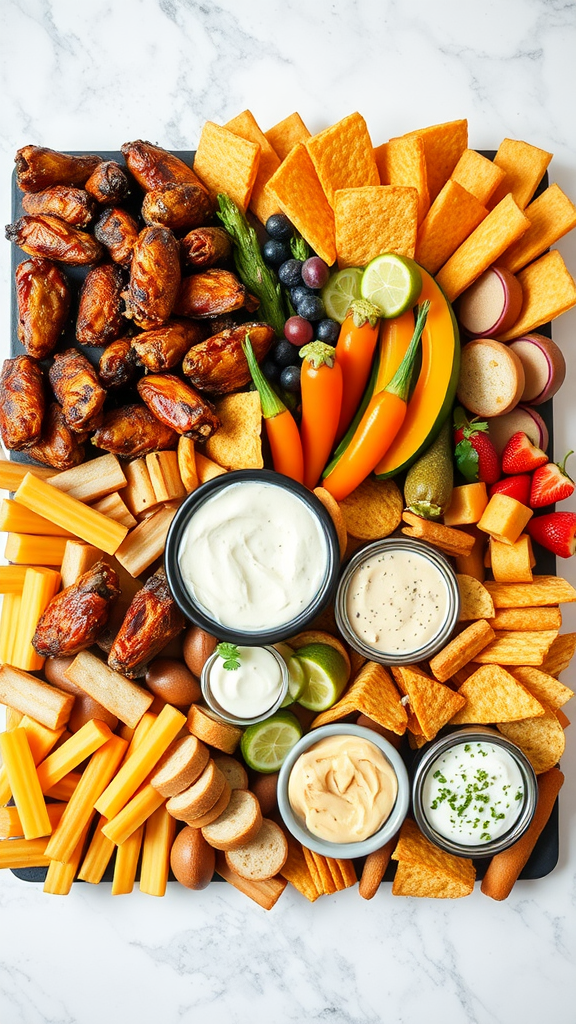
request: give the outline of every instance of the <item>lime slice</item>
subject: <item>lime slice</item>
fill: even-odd
[[[422,278],[418,265],[410,258],[391,253],[387,253],[374,258],[364,270],[361,282],[361,296],[378,307],[385,318],[395,318],[414,306],[422,289]]]
[[[324,303],[327,316],[342,324],[345,319],[349,308],[352,301],[361,297],[360,287],[363,273],[362,268],[350,267],[338,271],[331,276],[321,292],[321,297]]]
[[[286,663],[288,674],[288,692],[280,707],[288,707],[296,701],[304,690],[306,683],[306,678],[302,667],[296,658],[294,658],[294,650],[287,644],[282,641],[274,645],[276,649]]]
[[[290,750],[302,736],[302,729],[295,715],[288,711],[279,711],[272,717],[262,722],[249,726],[243,734],[241,741],[241,752],[248,767],[263,773],[273,773],[278,771]]]
[[[306,687],[299,699],[299,703],[310,710],[317,712],[327,710],[339,699],[345,687],[348,676],[347,666],[341,654],[330,645],[319,643],[313,643],[300,648],[297,653],[297,657],[304,670],[307,680]]]

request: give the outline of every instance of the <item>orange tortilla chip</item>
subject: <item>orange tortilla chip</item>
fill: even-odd
[[[336,259],[334,216],[331,207],[327,201],[306,148],[301,142],[295,146],[269,181],[268,188],[277,200],[280,207],[316,253],[331,266]]]
[[[524,298],[519,318],[510,330],[498,336],[498,340],[505,342],[521,337],[547,322],[554,319],[569,309],[576,305],[576,285],[560,253],[556,250],[552,250],[519,272],[517,278],[522,287]]]
[[[545,657],[540,669],[557,678],[569,665],[576,650],[576,633],[567,633],[558,635],[551,645]]]
[[[358,881],[353,861],[348,859],[337,859],[336,862],[338,864],[343,880],[345,888],[352,887]]]
[[[408,524],[408,528],[403,528],[402,532],[409,536],[413,536],[426,541],[453,557],[470,554],[475,542],[474,536],[466,531],[445,526],[423,518],[405,510],[402,517],[404,522]]]
[[[481,581],[470,575],[458,573],[457,578],[460,600],[460,606],[459,621],[466,621],[478,619],[491,619],[495,614],[494,603],[488,591]]]
[[[488,211],[474,196],[453,180],[449,179],[430,208],[419,230],[416,247],[416,260],[432,274],[435,274],[487,215]]]
[[[264,133],[266,137],[281,161],[285,159],[294,147],[299,143],[305,143],[311,134],[298,113],[294,112]]]
[[[245,211],[248,206],[258,171],[260,158],[260,148],[257,143],[241,138],[233,132],[208,120],[203,126],[194,161],[194,171],[212,193],[225,192]]]
[[[398,867],[392,888],[392,895],[403,895],[456,898],[468,895],[473,891],[476,873],[472,860],[467,858],[457,857],[438,848],[425,837],[411,819],[406,819],[402,826],[397,846],[392,855],[392,859],[398,861]]]
[[[495,633],[495,639],[470,660],[480,664],[519,665],[537,666],[541,665],[552,642],[557,635],[557,630],[521,631],[503,630]]]
[[[426,215],[430,204],[427,181],[425,150],[423,140],[418,136],[403,136],[390,140],[384,147],[380,147],[381,153],[375,149],[374,153],[382,184],[416,188],[418,195],[418,224],[422,221]]]
[[[348,189],[365,186],[379,186],[380,179],[373,152],[372,144],[364,118],[357,111],[328,128],[308,139],[306,146],[329,204],[334,205],[335,192],[340,189]]]
[[[433,739],[439,731],[465,703],[465,698],[441,683],[409,666],[392,667],[392,674],[399,688],[409,699],[409,706],[420,727],[416,730],[410,730],[422,734],[427,741]]]
[[[371,718],[379,724],[401,736],[406,730],[407,714],[400,700],[400,695],[387,669],[374,662],[367,662],[361,669],[353,682],[342,698],[331,708],[318,715],[312,722],[312,729],[341,719],[355,712],[359,712]]]
[[[476,198],[482,205],[486,204],[504,177],[506,172],[492,161],[483,156],[475,150],[465,149],[452,173],[451,179],[459,184]]]
[[[508,671],[499,665],[487,665],[480,668],[465,680],[458,692],[466,698],[466,704],[452,717],[451,724],[484,724],[513,721],[529,717],[535,717],[544,714],[544,708],[523,685],[518,682]]]
[[[543,253],[552,245],[576,226],[576,207],[557,184],[552,184],[524,210],[530,221],[530,226],[522,238],[507,249],[498,261],[498,265],[516,273]]]
[[[512,673],[516,679],[524,685],[538,701],[554,710],[558,710],[574,696],[574,691],[561,683],[553,676],[534,667],[515,667]]]
[[[418,197],[417,189],[378,185],[338,190],[335,194],[334,205],[336,240],[339,267],[363,266],[376,256],[388,251],[413,258],[416,244]]]
[[[417,136],[421,138],[424,144],[426,159],[428,189],[431,203],[435,199],[452,173],[457,163],[468,144],[468,127],[467,120],[463,119],[431,126],[408,133],[409,136]]]
[[[381,185],[389,185],[390,183],[388,176],[388,159],[387,155],[388,145],[387,141],[379,146],[374,148],[373,152],[379,175]]]
[[[263,468],[261,438],[261,428],[262,418],[260,400],[257,392],[240,392],[224,396],[214,404],[222,425],[206,442],[204,448],[206,455],[220,466],[230,470],[256,468]]]
[[[546,708],[544,715],[537,718],[530,718],[520,721],[498,725],[498,730],[509,739],[520,747],[529,760],[537,774],[543,773],[556,765],[565,750],[565,736],[563,728],[556,715],[552,710]]]
[[[529,228],[530,222],[511,196],[507,195],[487,216],[459,247],[443,266],[435,279],[451,302],[474,282],[514,242]]]
[[[283,828],[288,844],[288,856],[280,872],[281,876],[289,882],[311,902],[315,901],[321,894],[318,890],[308,867],[301,844],[287,831]]]
[[[430,668],[436,678],[443,683],[472,660],[495,639],[495,633],[485,619],[480,619],[471,623],[460,633],[451,640],[430,662]]]
[[[321,878],[312,851],[303,846],[302,847],[302,852],[311,877],[316,888],[318,894],[321,895],[325,894]]]
[[[323,894],[333,894],[338,890],[329,867],[327,858],[311,850],[310,852],[316,866],[321,882]]]
[[[491,206],[497,205],[506,194],[511,193],[520,209],[524,209],[530,201],[553,155],[525,142],[508,139],[503,140],[494,158],[494,164],[505,171],[505,176],[491,198]]]
[[[264,134],[261,130],[250,110],[246,110],[225,124],[225,128],[242,138],[260,145],[260,158],[257,176],[253,188],[249,205],[252,211],[264,225],[270,214],[280,212],[278,203],[266,188],[268,180],[280,165],[281,160]]]

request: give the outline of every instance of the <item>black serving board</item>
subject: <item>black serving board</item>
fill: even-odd
[[[548,875],[557,865],[559,853],[559,816],[557,800],[550,818],[520,876],[521,879],[537,879]],[[58,345],[59,350],[71,347],[78,347],[96,366],[103,350],[77,345],[74,330],[79,292],[89,268],[61,265],[72,287],[71,315]],[[12,246],[11,323],[10,351],[12,356],[24,354],[25,350],[17,338],[17,310],[14,279],[14,273],[18,264],[28,257],[18,247]],[[553,554],[539,548],[535,571],[540,574],[556,574],[556,560]],[[14,869],[12,873],[24,881],[44,883],[47,868],[30,868],[26,869]],[[553,453],[553,416],[552,399],[537,408],[549,431],[549,451]],[[142,193],[134,181],[131,193],[123,204],[135,217],[139,218]],[[18,188],[14,173],[12,181],[12,216],[13,222],[24,214],[21,200],[22,194]],[[120,151],[96,151],[104,160],[114,160],[124,166],[124,159]],[[483,878],[491,858],[475,860],[477,879]],[[174,151],[176,155],[192,166],[195,151]],[[402,752],[409,768],[415,755],[406,745]],[[30,462],[24,452],[12,452],[10,457],[19,462]],[[391,881],[395,873],[395,865],[392,861],[385,875],[385,881]],[[540,194],[548,185],[547,171],[535,195]],[[102,881],[112,882],[113,866],[109,866]],[[543,334],[551,338],[550,323],[538,329]],[[101,453],[92,446],[87,446],[87,455],[92,457]],[[496,151],[479,151],[492,160]],[[360,878],[363,859],[356,862],[357,873]],[[87,151],[69,151],[74,155],[86,155]],[[47,370],[51,363],[50,358],[42,363]],[[212,880],[223,881],[217,873]]]

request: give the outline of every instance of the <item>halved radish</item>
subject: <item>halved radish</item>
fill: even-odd
[[[515,409],[504,415],[488,419],[489,435],[499,455],[501,455],[509,439],[519,431],[523,431],[535,445],[545,451],[548,447],[549,439],[548,430],[544,421],[537,411],[524,405],[518,405]]]
[[[509,346],[519,357],[524,367],[525,375],[525,387],[520,401],[532,405],[539,405],[556,394],[565,379],[566,365],[562,350],[550,339],[535,332],[515,340]]]
[[[509,271],[503,268],[493,267],[483,273],[460,297],[457,313],[459,322],[464,331],[473,337],[483,337],[497,335],[510,329],[519,317],[523,299],[522,287],[516,277]]]

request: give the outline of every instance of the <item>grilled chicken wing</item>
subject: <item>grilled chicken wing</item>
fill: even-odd
[[[266,324],[253,322],[239,325],[211,337],[190,349],[183,361],[182,368],[184,373],[197,388],[217,394],[225,394],[241,388],[250,381],[250,374],[241,344],[249,334],[257,360],[261,361],[267,353],[274,337],[274,330]]]
[[[172,183],[185,183],[190,182],[207,191],[190,167],[180,159],[171,153],[142,139],[122,145],[121,150],[129,169],[139,185],[146,192],[165,184]]]
[[[72,265],[87,265],[99,262],[103,255],[104,251],[101,245],[93,236],[73,227],[57,217],[49,215],[24,216],[6,228],[6,237],[25,252],[32,256],[44,257]]]
[[[108,661],[110,668],[132,678],[144,675],[148,664],[160,650],[184,628],[185,620],[170,593],[164,570],[160,568],[134,596],[110,651]]]
[[[45,406],[44,386],[41,367],[37,361],[28,355],[22,355],[4,361],[0,377],[0,431],[5,447],[11,450],[28,449],[40,440]]]
[[[196,269],[207,269],[220,262],[229,258],[232,252],[232,245],[230,237],[224,229],[217,227],[198,227],[188,232],[181,242],[181,246],[185,262]]]
[[[132,381],[136,372],[136,362],[130,339],[122,338],[112,342],[107,346],[100,359],[99,366],[99,378],[104,388],[109,389],[116,389],[128,386]]]
[[[147,375],[139,381],[137,387],[140,396],[155,416],[163,423],[173,428],[177,433],[199,441],[208,439],[221,424],[213,405],[190,386],[171,374]]]
[[[94,216],[96,205],[94,201],[85,190],[62,185],[55,185],[36,193],[25,193],[22,199],[22,205],[25,213],[33,216],[46,214],[56,216],[70,224],[81,228],[87,226]]]
[[[131,404],[108,412],[104,417],[102,424],[92,437],[92,443],[99,448],[113,453],[121,457],[136,458],[156,451],[176,448],[178,440],[178,434],[156,418],[145,405]]]
[[[59,184],[70,185],[83,185],[98,164],[102,162],[101,157],[94,155],[74,156],[42,147],[28,145],[18,150],[15,158],[17,183],[20,189],[26,192],[37,192],[50,186]]]
[[[67,423],[62,410],[58,403],[54,402],[48,408],[42,424],[42,434],[40,440],[28,450],[28,454],[37,461],[52,467],[56,470],[60,471],[75,467],[83,461],[85,453],[84,445],[80,442],[85,438],[72,430]]]
[[[51,261],[40,258],[29,258],[18,265],[15,274],[16,295],[18,314],[17,332],[19,341],[24,345],[27,353],[37,359],[44,359],[52,352],[64,327],[70,306],[70,291],[65,276]]]
[[[158,187],[146,193],[142,207],[142,215],[146,224],[165,226],[176,232],[187,231],[204,223],[214,212],[213,201],[204,188],[194,183],[169,183]]]
[[[179,363],[189,348],[202,340],[205,335],[201,325],[191,320],[174,320],[168,321],[163,325],[150,331],[144,332],[133,337],[131,344],[138,361],[153,373],[163,372],[171,369]]]
[[[38,621],[32,644],[37,653],[43,657],[74,655],[92,645],[106,626],[111,604],[120,592],[118,575],[104,560],[99,560],[72,585],[66,588],[54,597]]]
[[[82,353],[71,347],[61,353],[56,353],[53,364],[49,372],[49,378],[55,397],[62,407],[64,416],[71,429],[80,433],[93,430],[100,424],[106,393],[100,384],[96,370]]]
[[[94,234],[97,240],[107,249],[110,256],[113,261],[123,266],[129,266],[132,258],[134,247],[137,241],[139,232],[135,219],[123,209],[115,207],[105,209],[94,226]]]
[[[85,183],[85,190],[99,203],[103,205],[115,204],[126,198],[130,189],[128,178],[122,167],[116,161],[101,161]]]
[[[134,320],[137,325],[145,330],[159,326],[167,320],[172,312],[180,284],[180,272],[179,247],[175,237],[169,229],[161,227],[148,227],[141,232],[134,248],[130,271],[130,280],[128,289],[124,294],[126,305],[126,316]]]
[[[246,290],[237,277],[231,272],[218,268],[214,268],[183,279],[174,308],[175,315],[199,318],[227,314],[245,305]]]
[[[123,313],[124,305],[122,295],[124,280],[121,268],[115,264],[104,264],[91,270],[86,277],[81,289],[76,329],[76,338],[79,343],[88,346],[104,346],[124,333],[127,325]]]

